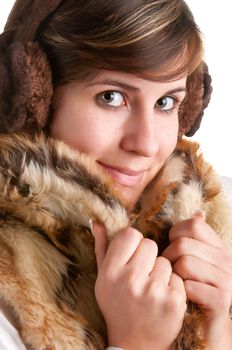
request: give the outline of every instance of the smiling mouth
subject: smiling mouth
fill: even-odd
[[[133,187],[139,184],[141,181],[146,170],[142,171],[133,171],[128,169],[124,169],[115,167],[112,167],[102,163],[98,162],[99,165],[111,176],[114,181],[121,185],[129,187]]]

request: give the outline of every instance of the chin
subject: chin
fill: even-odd
[[[128,187],[118,184],[116,184],[116,187],[127,203],[127,205],[131,208],[134,206],[140,197],[143,191],[146,186],[141,186],[143,185],[132,187]]]

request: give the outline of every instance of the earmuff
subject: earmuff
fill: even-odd
[[[53,12],[54,12],[61,2],[61,0],[37,0],[33,1],[29,0],[17,0],[8,18],[4,31],[0,36],[0,132],[4,133],[20,131],[35,132],[39,130],[45,126],[49,112],[53,91],[51,70],[49,64],[46,54],[43,49],[35,39],[37,30],[43,21]]]
[[[212,92],[211,77],[208,71],[208,67],[204,61],[198,67],[187,79],[187,92],[185,98],[180,106],[179,113],[179,136],[185,135],[189,137],[193,135],[199,129],[204,112],[205,108],[208,106],[211,96]]]

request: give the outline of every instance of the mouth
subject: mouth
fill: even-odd
[[[98,162],[99,165],[111,176],[114,181],[121,185],[129,187],[133,187],[139,184],[141,181],[146,170],[138,171],[133,171],[133,170],[116,167],[114,167]]]

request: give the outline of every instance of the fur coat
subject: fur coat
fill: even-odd
[[[197,209],[206,211],[206,220],[224,241],[232,246],[231,230],[232,224],[231,212],[212,167],[204,161],[197,144],[186,141],[180,141],[172,155],[163,168],[145,190],[135,208],[130,209],[120,195],[114,189],[110,180],[96,167],[94,160],[69,148],[61,142],[38,135],[34,140],[22,135],[1,136],[0,138],[0,297],[12,310],[17,320],[20,336],[28,349],[39,350],[69,350],[104,349],[107,344],[105,325],[94,296],[94,287],[97,271],[94,250],[94,240],[89,228],[89,218],[98,220],[105,225],[110,240],[118,230],[131,225],[140,230],[145,236],[155,240],[158,244],[160,254],[168,243],[168,233],[171,226],[178,221],[190,218]],[[182,329],[177,339],[173,345],[173,349],[204,349],[204,342],[200,337],[201,315],[196,306],[189,303]]]

